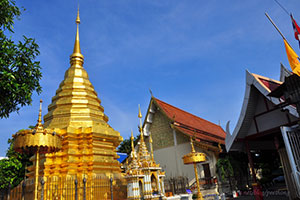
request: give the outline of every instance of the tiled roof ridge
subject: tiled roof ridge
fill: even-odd
[[[167,104],[167,105],[172,107],[180,111],[190,115],[194,117],[209,123],[215,126],[220,127],[223,131],[223,128],[221,126],[209,121],[202,118],[193,114],[183,110],[179,108],[165,102],[155,97],[152,98],[155,100],[157,100],[165,104]],[[172,118],[171,120],[173,120]],[[195,128],[194,126],[193,128]]]

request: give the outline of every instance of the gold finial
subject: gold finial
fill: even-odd
[[[38,123],[39,125],[42,121],[41,117],[42,115],[42,102],[43,102],[41,98],[40,103],[39,114],[38,119]]]
[[[143,132],[142,127],[142,118],[141,120],[142,116],[140,106],[141,105],[138,105],[139,109],[138,118],[139,116],[140,123],[139,130],[140,128],[140,133],[141,137],[140,135],[141,139],[141,142],[144,142]]]
[[[77,53],[81,53],[79,39],[79,26],[80,22],[79,11],[79,6],[78,8],[76,21],[77,27],[76,37],[74,47],[73,54]]]
[[[155,97],[154,96],[151,89],[149,87],[149,91],[151,95],[151,97]]]
[[[83,55],[81,53],[79,38],[79,26],[80,22],[79,9],[79,5],[78,8],[76,20],[77,28],[75,40],[73,52],[71,56],[71,64],[76,63],[77,63],[82,66],[83,62]],[[79,61],[79,63],[77,62],[75,61]]]
[[[38,116],[37,125],[36,123],[34,130],[35,128],[35,132],[38,131],[42,131],[43,130],[42,119],[42,98],[40,101],[39,113]]]
[[[134,140],[133,131],[131,129],[131,144],[132,152],[134,152]]]
[[[133,131],[131,129],[131,140],[133,141],[134,140]]]
[[[149,140],[151,153],[151,157],[153,162],[154,162],[154,156],[152,143],[153,141],[152,140],[152,136],[151,135],[153,134],[149,134]]]
[[[138,105],[139,109],[138,117],[141,119],[142,117],[140,106],[140,104]]]
[[[76,20],[76,24],[80,24],[79,10],[79,6],[78,4],[77,16]]]
[[[191,135],[190,140],[190,142],[193,154],[195,151],[194,144],[193,143],[193,139]]]

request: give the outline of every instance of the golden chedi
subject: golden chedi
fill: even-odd
[[[48,107],[48,112],[44,117],[44,127],[50,129],[60,129],[60,134],[63,138],[61,151],[44,155],[40,166],[45,177],[54,176],[66,177],[71,176],[81,177],[84,176],[91,177],[100,174],[104,174],[108,176],[115,175],[120,175],[120,164],[117,160],[118,156],[116,152],[117,147],[123,139],[120,134],[108,125],[108,118],[104,113],[104,109],[100,104],[101,102],[96,93],[93,86],[89,80],[88,74],[83,67],[84,59],[80,49],[79,36],[79,28],[80,20],[78,11],[76,20],[77,28],[76,37],[73,52],[70,57],[70,67],[65,73],[64,80],[61,82],[51,103]]]

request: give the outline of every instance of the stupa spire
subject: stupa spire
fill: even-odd
[[[82,54],[81,53],[79,37],[79,28],[80,20],[79,9],[79,5],[78,7],[76,21],[75,21],[77,25],[76,35],[75,40],[73,52],[70,57],[71,57],[70,59],[70,63],[73,64],[75,60],[76,61],[81,61],[78,63],[81,67],[83,63],[83,58],[84,58]]]
[[[93,86],[90,81],[87,73],[83,66],[84,58],[82,54],[81,54],[79,38],[79,27],[80,21],[79,8],[78,6],[77,14],[75,22],[77,27],[75,41],[74,45],[73,52],[70,56],[70,66],[66,72],[64,79],[59,86],[58,91],[57,89],[56,94],[52,99],[52,103],[48,107],[48,113],[44,117],[44,127],[49,128],[64,128],[70,125],[77,127],[90,127],[94,125],[94,124],[105,123],[108,121],[108,117],[104,113],[104,108],[100,104],[101,102],[96,93]]]

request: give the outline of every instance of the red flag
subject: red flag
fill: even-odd
[[[292,24],[293,26],[295,39],[299,41],[299,47],[300,45],[300,28],[297,24],[292,15],[291,13],[290,17],[291,15]]]

